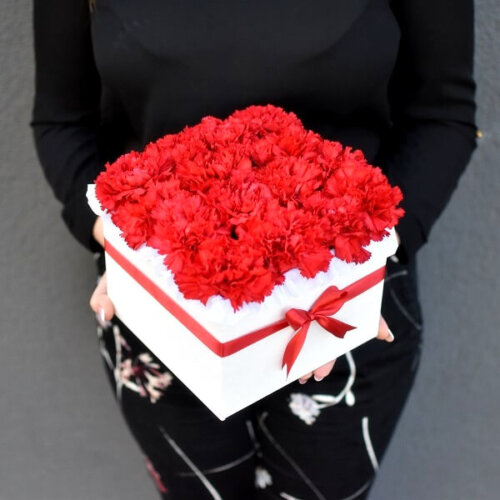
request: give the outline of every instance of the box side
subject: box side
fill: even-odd
[[[221,395],[222,359],[211,351],[147,292],[106,253],[106,265],[108,280],[108,294],[114,305],[116,314],[139,339],[215,414],[220,418],[224,418],[224,413],[221,409],[222,402]]]
[[[248,406],[321,366],[343,355],[377,336],[383,288],[383,282],[381,282],[345,304],[335,317],[355,327],[355,329],[347,333],[343,339],[336,337],[314,322],[310,326],[304,345],[287,378],[285,370],[281,368],[283,354],[287,344],[294,334],[290,327],[262,340],[255,344],[224,359],[222,363],[222,394],[224,415],[228,416]]]

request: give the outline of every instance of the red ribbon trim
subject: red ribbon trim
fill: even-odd
[[[243,335],[230,341],[222,342],[217,339],[183,309],[149,278],[121,254],[121,253],[105,239],[105,252],[171,314],[188,329],[207,347],[219,357],[227,357],[289,326],[298,331],[288,344],[283,357],[283,366],[287,366],[288,374],[303,345],[311,322],[316,321],[328,331],[338,337],[343,337],[347,331],[355,328],[329,317],[340,309],[345,302],[359,295],[384,279],[385,267],[380,268],[341,290],[334,287],[327,288],[316,301],[309,311],[294,309],[288,311],[285,318],[260,329]],[[335,309],[333,313],[328,313]]]

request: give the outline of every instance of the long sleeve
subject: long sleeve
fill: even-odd
[[[389,86],[389,94],[392,128],[390,134],[384,139],[376,161],[383,167],[391,182],[400,186],[405,197],[403,203],[406,213],[398,227],[402,243],[398,252],[400,259],[407,262],[427,240],[432,226],[443,210],[457,185],[459,178],[467,165],[476,146],[477,128],[475,122],[475,82],[473,76],[474,36],[474,0],[437,0],[433,2],[422,2],[418,0],[395,0],[392,7],[400,26],[401,36],[398,58]]]
[[[33,130],[36,149],[44,174],[56,197],[63,205],[62,216],[71,233],[89,250],[96,251],[101,247],[92,237],[92,228],[96,217],[87,206],[85,194],[87,184],[93,180],[101,168],[102,162],[100,158],[96,131],[99,123],[100,79],[94,63],[90,34],[90,14],[87,0],[35,0],[33,15],[35,62],[35,93],[30,124]]]

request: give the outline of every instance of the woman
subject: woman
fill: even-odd
[[[98,336],[105,367],[124,416],[143,453],[163,499],[361,499],[366,497],[414,380],[420,352],[422,321],[417,294],[415,257],[451,195],[476,146],[473,64],[473,0],[436,0],[431,7],[416,0],[349,0],[306,2],[295,0],[233,2],[90,0],[35,0],[34,19],[36,67],[36,92],[31,123],[40,162],[57,198],[63,203],[63,218],[74,237],[98,255],[99,273],[104,273],[101,223],[86,206],[85,189],[106,163],[167,133],[176,132],[210,114],[221,118],[248,105],[271,103],[295,112],[307,128],[363,151],[371,164],[380,165],[392,183],[402,187],[406,215],[397,227],[401,242],[395,259],[389,260],[382,309],[379,339],[392,341],[387,322],[397,338],[394,343],[370,342],[323,367],[223,422],[218,421],[115,316],[107,295],[105,277],[101,280],[90,302],[99,319]]]

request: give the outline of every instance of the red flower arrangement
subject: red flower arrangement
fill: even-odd
[[[279,284],[283,283],[287,271],[297,267],[305,277],[313,278],[319,271],[326,271],[333,256],[348,262],[365,262],[371,254],[363,248],[371,241],[380,241],[405,212],[397,206],[402,199],[400,188],[391,186],[379,168],[368,164],[362,152],[322,138],[319,134],[305,129],[296,115],[273,105],[255,105],[235,112],[223,120],[207,115],[200,123],[149,143],[141,154],[133,151],[106,165],[106,169],[96,178],[96,195],[129,245],[136,250],[144,243],[158,250],[184,296],[204,302],[217,293],[230,300],[234,310],[246,302],[260,302]]]

